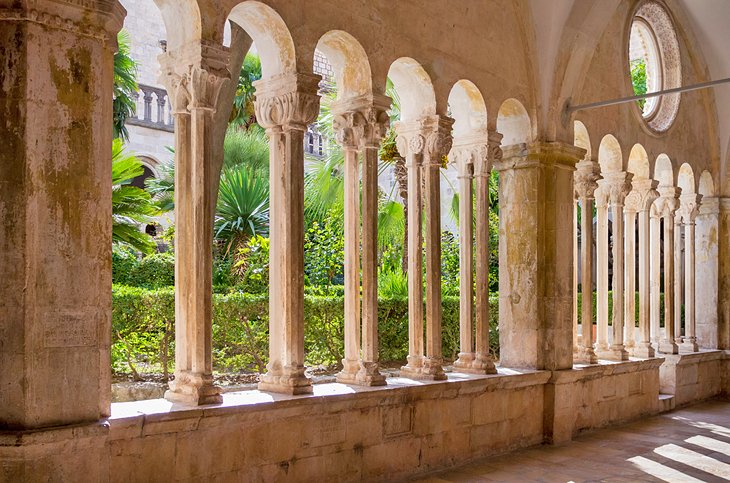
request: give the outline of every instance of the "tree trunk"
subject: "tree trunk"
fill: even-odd
[[[407,220],[408,216],[408,200],[407,177],[407,170],[404,158],[399,156],[395,158],[394,168],[396,180],[398,187],[399,194],[403,201],[404,219]],[[408,223],[405,221],[404,228],[404,235],[402,255],[402,270],[405,275],[407,273],[408,265],[408,253],[407,249],[408,245]]]

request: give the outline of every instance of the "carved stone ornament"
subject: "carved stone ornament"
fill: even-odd
[[[317,75],[299,74],[285,74],[273,78],[259,80],[254,83],[257,90],[254,104],[258,123],[266,129],[285,128],[291,128],[305,130],[307,125],[315,121],[319,112],[320,97],[317,93],[318,83],[321,77]]]
[[[679,192],[682,190],[672,187],[662,187],[660,186],[658,190],[660,195],[654,202],[652,205],[650,215],[654,218],[668,218],[674,216],[675,213],[679,206]]]
[[[594,199],[595,192],[598,188],[598,180],[601,179],[600,172],[600,166],[596,162],[588,160],[584,160],[577,163],[574,175],[574,188],[577,198],[588,200]]]
[[[694,224],[699,211],[702,196],[694,194],[684,194],[680,196],[679,207],[676,213],[676,222],[686,225]]]
[[[660,194],[655,190],[658,183],[659,182],[649,179],[632,180],[632,190],[626,198],[625,203],[625,211],[632,212],[648,211],[653,203]]]

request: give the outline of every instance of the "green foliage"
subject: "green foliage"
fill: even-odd
[[[113,246],[112,251],[112,281],[116,284],[133,285],[131,278],[131,274],[136,270],[140,263],[139,259],[141,254],[125,246]]]
[[[112,146],[112,240],[114,244],[127,246],[144,253],[151,253],[156,249],[156,244],[147,234],[140,230],[140,225],[149,223],[152,217],[158,213],[149,193],[130,184],[134,178],[143,174],[142,164],[136,157],[125,150],[120,139],[115,139]]]
[[[304,264],[305,280],[312,285],[330,285],[334,282],[342,282],[344,257],[344,232],[342,224],[342,219],[331,213],[322,222],[314,221],[305,233],[304,258]]]
[[[255,88],[252,83],[261,78],[262,74],[261,62],[259,56],[249,52],[244,59],[238,81],[238,86],[233,103],[233,107],[229,124],[239,128],[247,129],[253,125],[256,121],[253,101],[254,101]]]
[[[130,282],[133,286],[151,289],[161,288],[174,286],[175,274],[175,259],[173,253],[160,253],[147,256],[142,259],[139,264],[130,274]]]
[[[215,237],[220,240],[224,240],[228,245],[229,250],[244,243],[249,237],[259,235],[267,235],[269,227],[269,183],[267,178],[259,176],[246,165],[239,165],[225,170],[221,176],[215,219]]]
[[[489,215],[489,250],[490,254],[489,259],[489,281],[490,291],[495,293],[499,291],[499,220],[498,215],[494,210],[490,210]]]
[[[169,161],[161,163],[158,167],[158,177],[150,177],[145,180],[145,188],[151,196],[160,213],[170,212],[174,210],[174,186],[175,180],[174,173],[175,171],[174,160],[170,159]],[[167,149],[174,157],[174,149],[168,146]]]
[[[113,289],[112,334],[112,365],[116,372],[131,372],[172,371],[174,359],[174,294],[172,289],[147,290],[114,285]],[[268,357],[268,298],[266,294],[255,295],[233,292],[213,295],[213,362],[215,371],[228,372],[264,372]],[[343,356],[344,303],[342,296],[318,296],[306,295],[304,308],[305,316],[305,361],[308,366],[334,367],[339,364]],[[378,308],[380,361],[404,361],[408,351],[408,298],[380,298]],[[443,352],[446,359],[454,360],[459,354],[459,298],[446,296],[443,300]],[[491,299],[490,341],[492,352],[498,354],[497,301],[495,297]]]
[[[452,295],[458,297],[459,293],[460,277],[460,265],[459,242],[452,232],[444,231],[441,238],[441,275],[442,293],[445,295]]]
[[[113,135],[115,139],[119,138],[123,140],[128,140],[128,132],[125,125],[127,118],[131,117],[135,112],[136,106],[134,95],[138,90],[138,85],[136,79],[138,66],[136,61],[130,56],[130,46],[131,40],[128,32],[123,29],[118,34],[118,49],[114,56],[113,108]]]
[[[399,267],[395,269],[380,270],[378,276],[378,292],[380,297],[389,298],[408,298],[408,281],[407,276]]]
[[[253,172],[263,174],[268,178],[269,164],[269,143],[268,138],[264,130],[257,125],[252,125],[249,129],[245,130],[229,128],[226,134],[224,141],[223,168],[226,169],[244,165]]]
[[[236,257],[237,261],[234,268],[239,280],[236,289],[244,292],[257,294],[269,292],[269,239],[259,236],[254,236],[249,239],[245,245],[239,249]]]
[[[630,69],[632,84],[635,95],[642,95],[647,93],[647,68],[645,60],[642,58],[633,60],[630,63]],[[646,99],[639,99],[637,102],[642,111],[646,103]]]

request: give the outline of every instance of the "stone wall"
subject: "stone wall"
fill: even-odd
[[[660,369],[660,388],[662,393],[674,395],[674,407],[683,406],[719,395],[723,392],[723,379],[727,381],[728,360],[723,351],[706,351],[697,353],[674,355],[663,355],[667,359]]]

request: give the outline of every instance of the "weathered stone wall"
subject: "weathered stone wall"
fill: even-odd
[[[727,377],[722,369],[727,369],[727,360],[723,351],[708,351],[699,353],[675,355],[663,355],[666,359],[660,370],[660,388],[662,393],[674,395],[674,406],[678,407],[686,405],[722,394],[723,390],[723,380]]]

